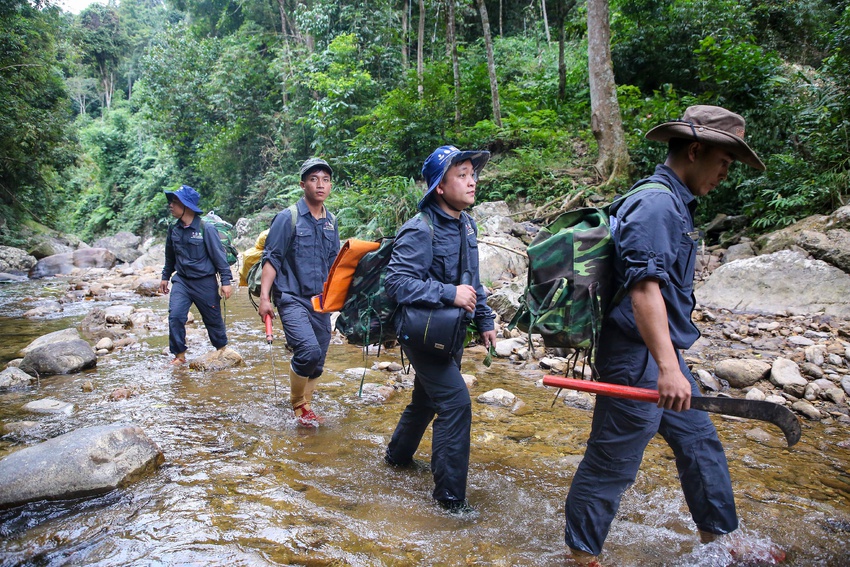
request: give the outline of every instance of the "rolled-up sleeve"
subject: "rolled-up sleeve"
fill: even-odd
[[[399,232],[394,243],[391,259],[387,269],[385,284],[388,295],[399,304],[417,304],[435,307],[452,304],[456,294],[456,287],[451,284],[446,284],[430,277],[430,271],[433,260],[432,238],[431,229],[425,220],[418,217],[405,224]]]
[[[292,227],[291,224],[292,220],[291,215],[288,210],[284,210],[276,215],[273,220],[266,239],[262,257],[263,266],[267,261],[272,265],[278,275],[282,273],[285,255],[291,244]]]
[[[661,287],[667,286],[671,281],[670,271],[675,264],[682,231],[682,219],[677,210],[673,194],[668,191],[646,191],[629,198],[622,206],[617,214],[618,252],[624,263],[625,288],[630,289],[637,283],[645,279],[651,278],[658,281]]]

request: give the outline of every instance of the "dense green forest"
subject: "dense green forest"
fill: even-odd
[[[850,0],[610,0],[611,54],[630,161],[630,174],[606,181],[595,166],[597,147],[590,125],[587,7],[585,0],[351,0],[123,0],[89,6],[79,14],[65,13],[46,0],[0,0],[0,243],[22,246],[31,227],[45,226],[90,239],[122,230],[159,235],[167,218],[162,190],[189,183],[201,192],[204,206],[229,220],[289,204],[298,193],[297,163],[313,154],[326,158],[336,169],[332,206],[341,218],[343,236],[370,237],[391,231],[415,206],[420,164],[433,148],[444,143],[490,150],[495,155],[480,183],[478,200],[524,200],[532,204],[559,202],[580,191],[606,198],[652,170],[665,148],[642,140],[645,131],[696,103],[725,105],[748,118],[748,140],[769,167],[764,175],[736,166],[728,182],[709,196],[703,214],[746,214],[752,231],[765,231],[838,206],[850,191]]]

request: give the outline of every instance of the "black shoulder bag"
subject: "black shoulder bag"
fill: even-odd
[[[427,307],[411,304],[402,306],[397,333],[398,340],[401,344],[443,359],[451,358],[463,348],[467,327],[471,318],[465,309],[455,306]],[[467,223],[461,222],[461,284],[471,285],[471,276],[468,269],[468,245],[465,227]]]

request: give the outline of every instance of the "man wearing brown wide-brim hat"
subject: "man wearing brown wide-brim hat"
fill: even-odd
[[[595,566],[623,493],[635,479],[647,444],[659,432],[674,451],[679,478],[691,514],[703,543],[738,529],[738,523],[727,460],[715,429],[706,412],[689,410],[691,397],[701,394],[680,352],[690,347],[701,335],[692,321],[694,272],[698,235],[693,223],[697,197],[705,195],[726,179],[730,165],[737,160],[762,171],[766,167],[744,140],[745,122],[742,117],[721,107],[700,105],[688,108],[681,119],[668,121],[647,132],[647,139],[668,143],[668,155],[652,176],[638,182],[627,195],[611,204],[611,229],[615,247],[615,289],[624,288],[628,293],[604,319],[596,364],[601,381],[659,390],[658,405],[599,396],[596,401],[591,432],[584,457],[571,483],[565,507],[566,519],[565,539],[575,563]]]

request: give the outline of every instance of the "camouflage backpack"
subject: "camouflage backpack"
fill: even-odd
[[[600,208],[581,208],[564,213],[539,232],[527,249],[529,264],[527,287],[520,301],[520,307],[508,326],[541,335],[545,346],[576,349],[572,363],[587,356],[592,369],[603,320],[610,306],[619,302],[626,293],[623,288],[614,293],[614,270],[613,266],[614,248],[610,227],[609,214],[611,205]],[[659,183],[643,183],[632,188],[621,200],[645,189],[670,189]]]
[[[380,240],[380,245],[378,249],[363,256],[358,263],[351,281],[347,297],[336,321],[335,328],[347,338],[348,343],[359,346],[380,345],[397,340],[394,319],[398,304],[388,296],[385,287],[386,270],[392,255],[395,238],[389,237]],[[431,228],[433,238],[433,227],[430,217],[421,211],[418,215],[423,217]]]
[[[212,211],[202,217],[201,228],[201,234],[205,225],[211,225],[215,228],[223,244],[228,264],[232,266],[238,262],[238,251],[233,244],[234,232],[234,228],[232,224],[224,220]]]

